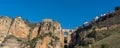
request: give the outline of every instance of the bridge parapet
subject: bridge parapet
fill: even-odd
[[[62,29],[62,33],[67,32],[68,34],[72,34],[75,30],[76,29]]]

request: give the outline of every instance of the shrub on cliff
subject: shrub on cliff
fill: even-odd
[[[116,11],[120,10],[120,6],[116,6],[115,8],[115,12]]]
[[[109,45],[107,44],[103,44],[102,43],[101,48],[109,48]]]

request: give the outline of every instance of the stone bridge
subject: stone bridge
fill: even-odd
[[[62,29],[62,32],[64,37],[63,38],[63,42],[64,48],[69,48],[67,47],[70,42],[71,38],[71,34],[76,30],[72,29]]]

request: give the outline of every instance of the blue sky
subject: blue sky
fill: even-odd
[[[13,17],[20,16],[24,19],[28,19],[31,22],[41,22],[42,20],[42,19],[46,18],[50,18],[57,21],[61,23],[63,29],[64,28],[76,28],[78,26],[82,25],[84,22],[89,21],[95,17],[108,12],[113,11],[115,6],[120,6],[120,0],[0,0],[0,17],[1,15]]]

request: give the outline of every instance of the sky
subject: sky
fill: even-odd
[[[21,16],[24,19],[26,19],[33,23],[40,22],[43,20],[41,19],[47,19],[45,18],[52,19],[61,23],[62,28],[68,29],[72,29],[77,28],[77,27],[82,25],[83,23],[91,20],[97,16],[101,16],[99,15],[106,13],[113,11],[114,11],[114,7],[116,6],[120,6],[120,0],[0,0],[0,16],[8,16],[14,18],[17,16]]]

